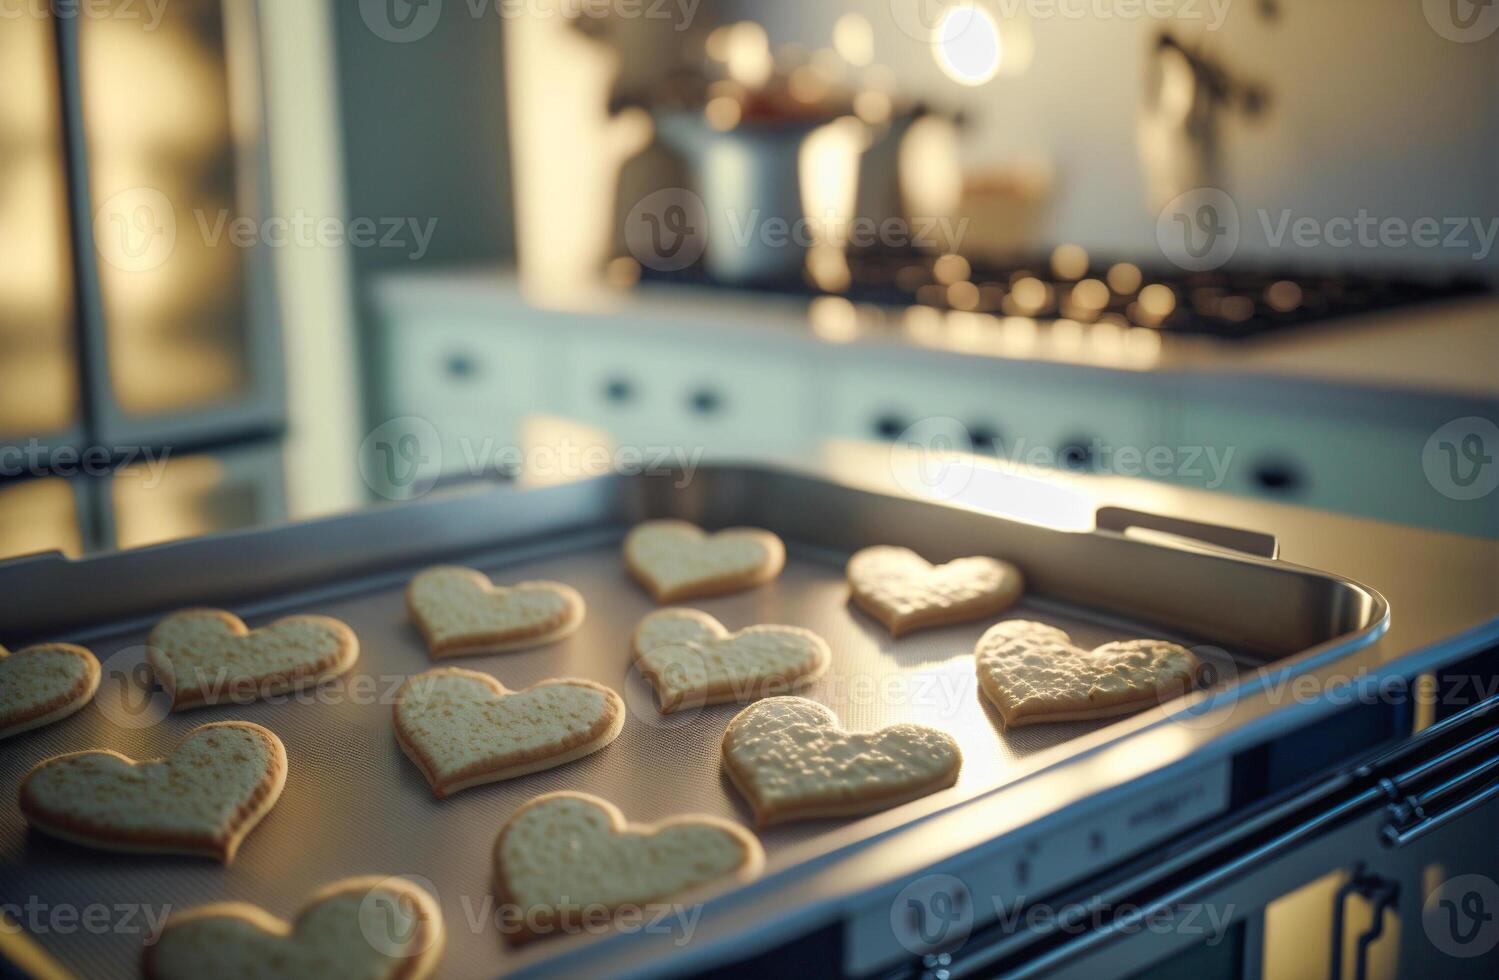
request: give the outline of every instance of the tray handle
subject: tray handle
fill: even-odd
[[[1181,518],[1161,515],[1115,506],[1106,506],[1097,509],[1095,522],[1098,529],[1123,534],[1132,528],[1161,532],[1202,542],[1213,546],[1268,559],[1279,558],[1279,545],[1275,535]]]

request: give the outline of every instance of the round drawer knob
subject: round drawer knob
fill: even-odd
[[[446,374],[453,379],[465,381],[471,380],[479,374],[479,364],[471,355],[461,352],[456,352],[448,355],[444,362],[444,369]]]
[[[882,439],[892,441],[896,439],[909,427],[909,423],[901,416],[891,413],[878,416],[873,420],[872,429],[875,435]]]
[[[724,399],[716,390],[709,388],[700,388],[691,393],[688,400],[690,408],[694,413],[705,416],[718,414],[723,408]]]
[[[1094,459],[1093,440],[1085,437],[1079,437],[1065,441],[1058,449],[1058,462],[1062,468],[1079,471],[1088,469],[1093,465]]]
[[[1296,493],[1305,488],[1306,479],[1300,467],[1292,461],[1281,459],[1264,459],[1256,462],[1251,472],[1256,486],[1265,491],[1280,494]]]
[[[989,455],[998,455],[1001,449],[1002,434],[995,426],[983,423],[978,423],[968,427],[968,435],[971,442],[972,451],[976,454]]]
[[[615,404],[625,404],[635,399],[635,387],[629,379],[621,377],[612,377],[605,382],[603,393],[606,400]]]

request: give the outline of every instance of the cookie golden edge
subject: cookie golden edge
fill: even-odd
[[[505,905],[519,906],[507,884],[502,855],[505,838],[517,819],[529,810],[557,799],[576,799],[602,809],[609,818],[612,834],[631,833],[648,836],[677,825],[715,826],[733,836],[742,846],[744,860],[734,871],[714,880],[680,892],[638,899],[639,905],[692,896],[701,896],[724,889],[727,884],[744,884],[759,878],[765,868],[765,854],[759,839],[741,825],[725,819],[704,814],[681,814],[652,823],[633,823],[610,801],[588,793],[568,790],[548,793],[533,798],[515,810],[500,829],[491,850],[493,886],[497,898]],[[520,946],[555,935],[559,930],[536,932],[527,927],[530,916],[521,916],[520,928],[504,934],[505,941],[512,946]]]
[[[0,715],[0,740],[61,721],[86,707],[96,694],[102,675],[100,663],[91,651],[81,646],[61,643],[36,644],[10,653],[0,646],[6,657],[18,657],[38,651],[52,651],[63,652],[76,657],[85,664],[84,674],[70,691],[33,708],[10,717]]]
[[[284,745],[274,733],[260,725],[241,721],[224,721],[198,726],[179,739],[172,751],[188,739],[205,730],[227,728],[253,731],[264,739],[271,748],[270,770],[247,802],[242,804],[234,822],[224,834],[215,837],[159,834],[147,831],[121,835],[106,835],[66,818],[57,819],[40,811],[28,795],[29,784],[34,775],[47,766],[66,759],[94,755],[111,756],[132,766],[165,761],[171,755],[138,761],[113,750],[87,750],[54,756],[37,763],[21,781],[18,791],[18,806],[28,825],[49,836],[86,847],[129,854],[178,854],[215,859],[226,865],[231,863],[243,841],[278,802],[286,781],[288,766]]]
[[[865,592],[861,590],[854,577],[853,566],[861,554],[887,546],[873,546],[856,552],[845,566],[845,577],[849,583],[851,598],[861,610],[886,628],[893,638],[899,638],[922,629],[961,624],[1003,612],[1018,603],[1025,593],[1026,583],[1022,571],[1012,563],[989,556],[965,556],[985,558],[995,562],[1007,571],[1013,584],[1011,588],[990,596],[981,596],[967,603],[927,611],[917,614],[903,616],[877,603]]]
[[[425,889],[396,877],[360,876],[332,882],[307,897],[291,920],[287,921],[254,904],[239,902],[214,903],[190,908],[170,916],[157,941],[144,947],[141,959],[142,976],[148,980],[167,980],[155,964],[155,952],[170,931],[205,919],[224,918],[239,919],[262,932],[283,938],[292,936],[302,919],[319,904],[340,894],[366,892],[379,888],[407,897],[419,911],[417,920],[424,933],[423,941],[414,944],[421,951],[409,958],[393,976],[402,980],[425,980],[434,973],[444,954],[447,940],[445,924],[435,900]]]
[[[1013,620],[991,626],[975,645],[975,667],[980,691],[999,716],[1005,730],[1037,724],[1102,720],[1126,717],[1184,695],[1196,689],[1202,670],[1202,662],[1189,649],[1166,641],[1156,641],[1177,647],[1187,654],[1192,667],[1189,675],[1170,688],[1155,691],[1149,696],[1117,701],[1091,708],[1056,711],[1017,711],[1003,692],[982,669],[983,659],[978,655],[986,639],[997,630],[1007,629],[1013,632],[1038,632],[1054,642],[1072,643],[1070,636],[1064,631],[1049,625],[1020,620]]]
[[[720,743],[720,754],[724,771],[731,784],[752,811],[757,829],[804,820],[846,818],[876,813],[902,805],[951,787],[956,784],[963,762],[961,747],[948,733],[928,726],[916,726],[942,735],[952,749],[953,763],[949,770],[903,793],[882,795],[868,794],[836,804],[815,802],[780,806],[767,805],[753,790],[753,782],[741,773],[728,750],[737,716],[730,722]],[[836,713],[820,704],[833,724],[838,724]]]
[[[155,626],[147,638],[146,660],[153,676],[170,698],[172,711],[177,711],[228,704],[241,705],[314,687],[348,673],[359,659],[358,635],[342,621],[323,615],[299,615],[283,617],[252,631],[240,617],[225,610],[209,608],[181,609],[165,617]],[[315,622],[338,636],[340,645],[333,654],[291,672],[223,679],[225,686],[254,683],[254,695],[249,697],[219,697],[222,692],[212,687],[179,687],[175,669],[170,656],[160,643],[160,631],[172,620],[189,616],[213,616],[226,625],[236,637],[242,638],[286,622]]]
[[[456,667],[443,667],[409,677],[397,690],[392,710],[393,730],[398,746],[424,777],[436,798],[441,800],[467,789],[488,783],[502,781],[557,767],[585,757],[608,746],[622,733],[626,718],[626,706],[620,695],[608,687],[589,680],[569,678],[547,679],[524,689],[510,690],[491,675]],[[540,750],[520,753],[506,764],[475,767],[446,778],[438,776],[431,763],[405,732],[401,722],[400,709],[407,687],[422,678],[437,675],[461,676],[483,684],[498,696],[518,694],[548,686],[561,685],[590,688],[603,694],[610,711],[599,731],[582,743],[553,754]]]
[[[464,573],[490,591],[497,588],[492,580],[482,572],[461,566],[435,566],[423,570],[413,577],[405,592],[405,600],[408,617],[421,635],[431,657],[436,660],[523,651],[559,642],[575,633],[586,619],[586,601],[580,592],[567,584],[548,580],[530,580],[501,588],[545,587],[559,593],[567,604],[564,616],[558,621],[533,630],[473,635],[459,639],[439,640],[414,602],[414,586],[423,576],[438,573]]]
[[[650,651],[641,650],[640,637],[649,622],[656,617],[687,614],[716,630],[715,640],[731,639],[747,630],[729,631],[714,617],[698,610],[680,607],[668,607],[649,614],[640,621],[631,635],[630,645],[632,660],[655,693],[659,714],[667,715],[686,709],[692,709],[727,703],[746,703],[803,689],[823,677],[832,664],[831,648],[821,636],[808,629],[778,624],[755,624],[796,631],[815,639],[818,656],[805,670],[796,673],[768,675],[757,679],[754,686],[774,690],[746,691],[729,681],[683,692],[665,690],[659,673],[642,660]]]
[[[784,569],[786,556],[784,541],[772,531],[751,527],[730,527],[717,532],[707,532],[691,522],[675,520],[647,521],[633,528],[626,537],[622,549],[625,565],[632,578],[646,590],[658,604],[670,604],[692,599],[713,597],[741,592],[774,581]],[[745,572],[692,582],[673,588],[663,588],[647,572],[633,561],[630,554],[630,540],[640,529],[673,525],[697,531],[707,537],[715,537],[720,535],[753,536],[763,544],[767,551],[766,561],[759,567]]]

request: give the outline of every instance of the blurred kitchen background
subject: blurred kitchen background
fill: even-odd
[[[0,557],[56,548],[71,554],[327,513],[485,480],[547,482],[675,458],[763,458],[852,468],[877,464],[891,443],[967,451],[1058,483],[1139,477],[1469,534],[1499,536],[1499,257],[1499,5],[1446,0],[296,0],[37,0],[0,11]]]

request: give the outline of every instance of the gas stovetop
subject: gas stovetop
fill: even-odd
[[[641,269],[641,283],[665,283],[739,289],[788,296],[840,296],[856,303],[890,307],[921,307],[1041,320],[1112,321],[1122,326],[1151,327],[1174,333],[1237,339],[1425,302],[1489,292],[1489,287],[1475,278],[1421,278],[1372,273],[1354,274],[1244,266],[1204,272],[1144,266],[1125,261],[1101,263],[1076,246],[1061,246],[1050,255],[992,264],[952,254],[935,256],[915,253],[858,252],[821,261],[814,253],[804,275],[748,285],[719,283],[698,265],[675,273]]]

